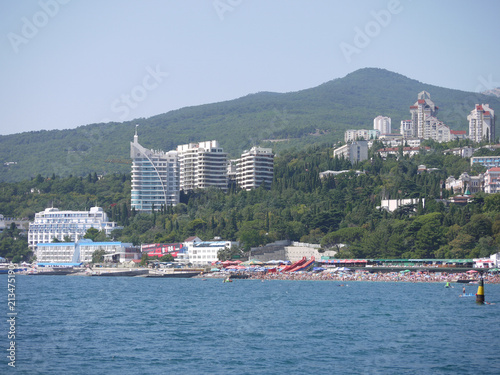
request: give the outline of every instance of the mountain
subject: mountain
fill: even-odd
[[[466,117],[476,103],[489,103],[492,108],[500,108],[500,98],[429,85],[383,69],[365,68],[313,88],[287,93],[262,92],[223,102],[183,108],[147,118],[121,123],[93,124],[67,130],[40,131],[0,136],[0,181],[18,181],[39,175],[81,176],[93,173],[103,174],[130,171],[129,144],[133,137],[135,125],[139,124],[139,142],[145,147],[169,151],[179,144],[217,139],[231,157],[236,157],[245,149],[257,144],[270,147],[277,151],[292,147],[300,148],[311,143],[333,143],[342,140],[345,129],[373,128],[373,118],[379,115],[391,117],[394,132],[398,129],[401,120],[409,118],[409,108],[417,99],[417,94],[424,89],[440,109],[438,117],[454,130],[464,130],[468,127]]]
[[[487,90],[482,92],[482,94],[491,96],[500,97],[500,87],[498,87],[493,89]]]

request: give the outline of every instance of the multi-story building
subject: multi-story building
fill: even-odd
[[[486,171],[484,175],[484,192],[493,194],[494,193],[500,192],[500,168],[496,167],[495,168],[491,168]]]
[[[391,118],[389,117],[381,116],[377,116],[374,120],[374,129],[379,131],[381,135],[382,134],[389,134],[392,132],[391,123]]]
[[[412,124],[412,136],[425,139],[430,139],[430,131],[427,127],[426,121],[428,117],[436,117],[438,110],[438,108],[430,98],[430,93],[423,91],[418,94],[418,98],[414,105],[410,107],[411,118]]]
[[[94,242],[89,239],[83,239],[76,242],[46,243],[41,243],[37,244],[35,253],[38,263],[70,263],[91,262],[94,251],[102,250],[107,255],[111,256],[116,254],[123,255],[116,259],[121,262],[129,261],[135,259],[140,259],[140,250],[133,248],[132,243],[110,242]]]
[[[240,244],[237,242],[218,240],[214,240],[211,241],[194,242],[192,246],[190,246],[188,251],[189,255],[189,260],[192,264],[197,265],[208,265],[218,260],[218,251],[227,248],[231,248],[232,245],[236,245]]]
[[[271,148],[254,147],[248,151],[244,151],[237,163],[237,170],[236,174],[237,178],[237,183],[242,189],[249,190],[259,187],[259,186],[270,187],[273,180],[274,162],[274,155]]]
[[[401,123],[400,132],[404,138],[411,138],[432,139],[441,142],[445,142],[450,141],[453,137],[450,128],[437,119],[438,108],[430,98],[430,93],[423,91],[418,94],[418,99],[413,106],[410,106],[411,120],[403,120]]]
[[[475,166],[473,165],[476,164],[484,166],[487,168],[500,167],[500,156],[481,156],[477,157],[471,157],[471,166]]]
[[[138,211],[150,212],[154,209],[159,209],[163,206],[174,205],[178,204],[180,196],[179,189],[179,163],[178,156],[176,151],[165,152],[146,149],[138,143],[137,130],[134,136],[134,140],[130,145],[130,156],[132,160],[132,176],[131,199],[131,206]]]
[[[352,164],[368,159],[368,141],[359,140],[357,141],[351,142],[334,150],[332,155],[335,157],[343,157],[349,160]]]
[[[69,238],[75,242],[82,238],[90,228],[94,228],[100,231],[104,231],[107,236],[111,235],[111,232],[116,229],[123,229],[114,222],[108,221],[107,214],[99,207],[93,207],[88,211],[61,211],[57,208],[48,208],[41,212],[35,214],[34,222],[29,224],[28,239],[28,245],[33,250],[38,243],[48,243],[52,242],[54,238],[63,242],[65,238]]]
[[[412,120],[402,120],[401,122],[400,131],[401,135],[406,139],[406,138],[410,138],[414,137],[412,122]]]
[[[356,130],[354,129],[350,129],[345,131],[344,136],[344,140],[346,143],[358,140],[363,140],[378,139],[381,134],[379,130],[375,129],[360,129]]]
[[[213,187],[226,191],[228,186],[228,177],[227,173],[228,163],[228,159],[227,155],[219,145],[217,140],[180,145],[176,148],[179,157],[180,173],[180,189],[185,191]]]
[[[469,122],[469,137],[472,141],[476,142],[487,141],[493,142],[495,138],[495,121],[494,112],[489,106],[489,104],[476,104],[474,110],[471,111],[467,118]]]

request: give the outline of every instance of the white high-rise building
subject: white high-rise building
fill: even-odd
[[[250,190],[257,187],[262,186],[270,187],[273,180],[274,162],[274,155],[271,148],[267,148],[253,147],[252,149],[243,153],[237,163],[237,170],[236,174],[237,178],[237,182],[240,187],[246,190]]]
[[[494,112],[489,106],[489,104],[476,104],[474,110],[471,111],[467,118],[469,122],[469,138],[475,142],[479,142],[487,140],[493,142],[495,139],[495,121]]]
[[[202,189],[210,187],[220,188],[221,190],[226,191],[228,186],[228,178],[227,173],[228,163],[228,159],[227,155],[219,145],[217,140],[180,145],[176,148],[179,157],[180,173],[180,189],[187,191],[187,190]]]
[[[377,116],[374,120],[374,129],[379,131],[381,135],[382,134],[390,134],[392,133],[391,122],[391,118],[389,117],[381,116]]]
[[[38,243],[50,243],[55,238],[60,241],[64,241],[64,238],[71,238],[71,241],[77,241],[83,237],[89,228],[94,228],[100,231],[104,231],[108,237],[114,229],[123,229],[114,222],[108,221],[107,214],[99,207],[93,207],[88,211],[61,211],[57,208],[48,208],[41,212],[35,214],[34,222],[29,224],[28,239],[28,244],[31,249],[35,248]]]
[[[410,106],[411,120],[412,120],[413,136],[418,138],[429,139],[431,138],[431,132],[427,122],[429,117],[436,117],[438,110],[438,108],[430,98],[430,93],[423,91],[418,94],[418,99],[416,103],[412,106]]]
[[[410,120],[402,120],[401,123],[400,129],[400,133],[405,139],[408,138],[412,138],[413,136],[413,132],[412,121]]]
[[[132,166],[132,175],[131,206],[137,210],[150,212],[154,209],[160,209],[162,206],[175,205],[179,203],[180,192],[179,187],[179,164],[178,155],[176,151],[165,152],[146,149],[138,143],[138,136],[136,131],[133,142],[131,142],[130,155],[133,161]]]

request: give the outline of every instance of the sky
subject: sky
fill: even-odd
[[[500,86],[500,50],[498,46],[500,1],[426,0],[373,0],[367,1],[295,0],[5,0],[0,2],[0,78],[1,86],[0,135],[42,130],[75,128],[82,125],[113,121],[119,122],[152,116],[185,107],[230,100],[261,91],[290,92],[313,87],[365,67],[383,68],[422,82],[448,88],[477,92]]]

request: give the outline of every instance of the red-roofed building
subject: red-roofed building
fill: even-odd
[[[475,109],[471,111],[467,118],[469,122],[469,138],[475,142],[488,141],[493,141],[495,138],[495,123],[494,110],[490,109],[489,104],[476,104]]]
[[[484,176],[484,189],[485,193],[489,193],[491,194],[495,193],[500,192],[500,169],[499,167],[495,167],[487,170]]]

